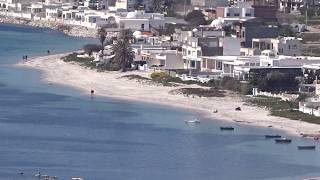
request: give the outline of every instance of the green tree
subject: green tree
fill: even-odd
[[[194,10],[187,14],[187,16],[185,18],[186,21],[193,26],[206,25],[207,23],[207,22],[204,17],[204,14],[199,10]]]
[[[279,34],[280,36],[289,37],[295,37],[296,35],[293,30],[291,26],[287,25],[281,26],[280,24],[279,29]]]
[[[257,86],[259,90],[270,92],[274,92],[293,91],[297,91],[298,89],[298,82],[295,75],[290,73],[281,73],[278,71],[274,71],[269,73],[265,76],[260,76],[260,79]]]
[[[113,63],[123,72],[125,72],[131,65],[133,61],[134,57],[134,53],[131,46],[131,42],[133,38],[133,36],[130,30],[122,30],[119,34],[118,38],[117,43],[113,45],[112,49],[114,53],[115,57],[114,55]]]

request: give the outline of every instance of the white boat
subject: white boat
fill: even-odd
[[[200,123],[200,121],[196,119],[194,120],[186,120],[185,123],[190,124],[195,124]]]
[[[80,177],[75,177],[71,178],[71,180],[84,180],[84,178]]]

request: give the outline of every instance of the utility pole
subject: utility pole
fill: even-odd
[[[186,16],[186,0],[184,0],[184,16]]]
[[[308,22],[308,2],[306,2],[306,6],[305,19],[306,28],[308,25],[306,24],[308,24],[307,20]]]

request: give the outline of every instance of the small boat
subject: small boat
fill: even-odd
[[[84,178],[80,177],[72,177],[71,180],[84,180]]]
[[[287,144],[292,142],[292,140],[287,138],[278,138],[280,139],[275,139],[275,142],[278,143]]]
[[[312,150],[316,149],[316,146],[314,145],[309,145],[305,146],[298,146],[296,147],[300,150]]]
[[[190,124],[195,124],[200,123],[200,121],[196,119],[194,120],[186,120],[185,123]]]
[[[220,130],[227,130],[231,131],[235,129],[234,128],[230,126],[225,126],[227,127],[220,127]]]
[[[265,135],[266,140],[267,139],[276,138],[281,138],[283,136],[279,135]]]
[[[312,178],[302,179],[305,180],[320,180],[320,177],[315,177],[317,178]]]
[[[36,177],[41,177],[41,173],[40,172],[34,175]]]

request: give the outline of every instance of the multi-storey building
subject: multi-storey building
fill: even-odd
[[[187,69],[195,69],[200,70],[201,68],[201,56],[216,56],[224,54],[222,49],[219,45],[219,37],[213,37],[195,36],[195,33],[191,31],[190,33],[189,31],[189,35],[187,38],[183,43],[182,48],[182,52],[184,63],[184,68]]]
[[[302,54],[302,42],[301,44],[302,39],[301,38],[291,37],[283,37],[279,38],[260,38],[262,39],[254,38],[252,40],[252,48],[259,50],[256,52],[260,52],[260,53],[264,50],[272,50],[275,54],[279,55],[294,56],[301,56]]]

